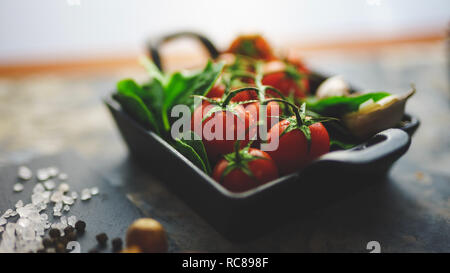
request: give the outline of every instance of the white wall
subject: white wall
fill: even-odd
[[[103,54],[108,55],[112,53],[125,54],[141,50],[145,37],[182,29],[191,29],[201,31],[222,45],[226,45],[235,34],[244,31],[261,31],[273,42],[280,44],[287,42],[347,39],[357,39],[369,35],[374,37],[404,35],[432,28],[443,31],[450,21],[450,0],[302,0],[298,1],[278,0],[274,1],[252,0],[224,0],[220,1],[206,0],[179,1],[173,0],[151,1],[135,0],[0,0],[0,64],[24,62],[43,59],[68,59]]]

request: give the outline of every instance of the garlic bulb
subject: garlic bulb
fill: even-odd
[[[343,78],[342,76],[338,75],[329,78],[322,82],[319,86],[316,92],[316,96],[319,98],[323,98],[335,96],[345,96],[349,95],[349,92],[350,88],[348,84]]]

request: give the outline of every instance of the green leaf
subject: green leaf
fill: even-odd
[[[209,118],[214,114],[218,112],[220,112],[224,111],[223,107],[222,107],[218,105],[216,106],[211,107],[211,109],[209,109],[209,110],[205,115],[202,120],[202,122],[203,122]]]
[[[186,89],[182,93],[178,95],[174,101],[174,104],[182,104],[193,105],[193,99],[192,95],[200,95],[205,96],[210,90],[212,88],[219,77],[224,67],[224,63],[214,63],[209,61],[205,68],[199,73],[192,76],[187,79]]]
[[[206,174],[210,174],[212,173],[211,166],[209,160],[207,156],[206,150],[203,143],[200,138],[196,133],[192,131],[185,132],[181,139],[184,143],[192,147],[197,154],[198,154],[204,165],[206,169]]]
[[[157,123],[153,115],[139,97],[133,93],[129,92],[120,91],[116,95],[115,93],[114,98],[120,103],[124,110],[126,112],[134,119],[144,126],[145,128],[150,129],[154,131],[158,134],[160,133]]]
[[[205,68],[199,73],[189,76],[185,76],[179,72],[175,73],[171,76],[165,89],[166,91],[166,96],[163,104],[162,111],[163,122],[165,130],[170,130],[170,124],[168,114],[172,107],[178,104],[182,104],[190,106],[193,108],[193,95],[206,95],[213,86],[222,71],[224,64],[222,63],[213,63],[209,61]]]
[[[166,85],[167,81],[167,79],[166,77],[159,69],[154,63],[154,62],[147,57],[142,57],[144,58],[140,58],[140,62],[142,66],[143,65],[149,74],[151,78],[158,80],[163,86]]]
[[[307,149],[308,153],[309,153],[311,146],[311,133],[309,127],[305,125],[303,125],[299,127],[299,130],[304,134],[307,141]]]
[[[340,141],[336,139],[331,139],[330,142],[330,150],[332,151],[345,149],[349,149],[354,147],[359,144],[357,143],[352,143],[348,142]]]
[[[342,96],[338,96],[330,97],[319,100],[312,98],[307,99],[308,109],[309,109],[323,115],[338,117],[344,114],[352,112],[358,111],[360,105],[371,98],[375,102],[381,99],[390,95],[389,93],[385,92],[377,92],[373,93],[369,93],[358,96],[350,97]]]
[[[289,121],[289,124],[283,132],[281,133],[280,138],[287,133],[288,133],[299,128],[298,127],[297,121],[296,119],[291,117],[288,117],[285,119]]]
[[[117,89],[120,91],[125,92],[129,92],[133,93],[139,97],[143,100],[145,99],[146,95],[145,91],[133,80],[131,79],[123,79],[117,83]]]
[[[160,134],[158,119],[156,118],[154,112],[150,111],[151,107],[147,103],[153,101],[152,93],[147,90],[145,90],[132,79],[125,79],[117,82],[117,93],[114,97],[122,106],[127,113],[147,128],[152,130],[159,134]]]
[[[201,158],[195,150],[195,149],[182,140],[180,139],[176,139],[178,140],[175,140],[174,146],[178,151],[195,165],[205,172],[209,174],[208,170],[205,164]]]

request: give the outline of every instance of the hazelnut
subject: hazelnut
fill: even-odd
[[[140,248],[139,247],[134,245],[135,246],[132,246],[125,248],[124,249],[119,252],[121,253],[140,253],[142,252]]]
[[[157,221],[151,218],[140,218],[131,224],[127,231],[126,239],[126,243],[127,247],[134,246],[138,246],[143,252],[150,253],[156,253],[167,252],[168,246],[166,234],[164,229],[162,225]]]

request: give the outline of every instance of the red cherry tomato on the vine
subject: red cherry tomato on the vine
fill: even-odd
[[[283,120],[271,128],[268,134],[268,140],[269,142],[278,137],[279,144],[276,150],[267,152],[277,164],[280,173],[285,174],[293,172],[302,168],[316,158],[328,152],[330,144],[328,132],[324,126],[319,122],[313,124],[309,126],[311,134],[311,144],[309,153],[307,140],[303,132],[298,129],[293,130],[288,132],[283,135],[282,134],[290,124],[289,120]]]
[[[246,164],[247,171],[251,172],[252,176],[250,176],[239,167],[239,165],[228,173],[229,174],[224,174],[224,172],[230,164],[237,164],[234,162],[230,162],[224,159],[218,162],[213,171],[213,178],[229,190],[233,192],[243,192],[278,178],[278,171],[275,163],[267,153],[257,149],[249,148],[247,153],[251,156],[256,158],[242,164]]]
[[[265,121],[267,125],[267,132],[274,124],[278,123],[279,119],[278,117],[282,114],[281,112],[281,108],[277,102],[272,101],[267,104],[266,109],[266,119]],[[253,115],[255,117],[257,121],[260,121],[260,116],[259,118],[260,112],[260,104],[259,102],[255,102],[246,106],[246,111]]]
[[[250,91],[244,91],[237,94],[230,100],[233,102],[240,102],[252,100],[256,100],[257,98],[256,92],[254,91],[248,90]],[[238,89],[237,87],[236,89]]]
[[[221,98],[223,95],[225,91],[225,86],[221,84],[215,84],[207,94],[206,97],[211,98]]]
[[[229,111],[224,110],[215,112],[209,117],[202,121],[204,117],[206,117],[208,113],[215,105],[205,101],[200,106],[196,108],[191,120],[191,128],[197,135],[201,136],[209,159],[213,162],[219,160],[221,156],[232,152],[236,140],[241,139],[241,147],[243,147],[249,142],[250,138],[255,132],[255,118],[250,113],[246,112],[243,106],[239,105],[233,105],[234,114]],[[208,131],[209,132],[215,133],[222,138],[218,139],[211,135],[207,136]],[[221,128],[216,128],[215,124],[222,124]],[[205,131],[205,125],[210,125],[212,126]],[[214,98],[214,100],[220,101],[220,98]],[[238,138],[238,133],[244,134]],[[226,137],[228,133],[230,137]],[[239,132],[240,129],[243,132]]]
[[[235,39],[231,44],[227,52],[228,53],[238,54],[243,55],[257,59],[272,60],[277,59],[273,53],[272,49],[266,40],[260,35],[242,35]]]
[[[241,92],[235,95],[231,100],[233,102],[239,102],[253,100],[257,99],[256,91],[252,91],[251,90],[247,91]],[[206,96],[206,97],[211,98],[222,98],[225,92],[225,86],[221,84],[217,84],[210,90]],[[238,89],[241,87],[237,87],[232,89],[236,90],[234,89]]]
[[[276,72],[274,73],[268,74],[263,77],[262,82],[264,85],[268,85],[273,87],[279,90],[284,96],[288,97],[292,94],[297,98],[305,98],[307,93],[309,92],[309,82],[306,76],[302,78],[298,81],[291,77],[285,72]],[[279,97],[279,95],[272,91],[268,89],[267,93],[275,97]]]

